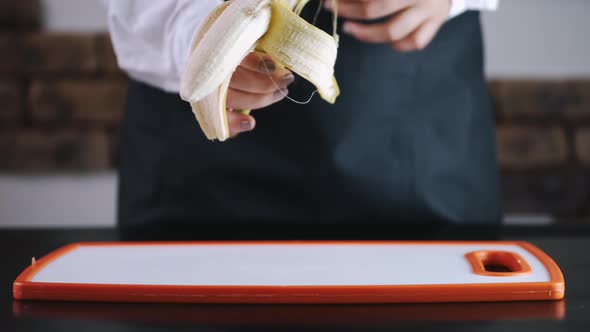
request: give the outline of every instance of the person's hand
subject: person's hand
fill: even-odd
[[[250,115],[243,114],[236,111],[259,109],[275,103],[283,99],[288,93],[287,87],[295,80],[294,75],[288,70],[278,66],[269,56],[263,53],[253,52],[246,57],[234,73],[231,79],[228,92],[226,105],[227,109],[227,116],[231,137],[234,137],[241,133],[253,130],[255,126],[255,119]]]
[[[343,28],[344,32],[351,35],[359,40],[371,43],[385,43],[400,51],[412,51],[421,50],[428,46],[440,28],[447,19],[451,5],[451,0],[338,0],[338,15],[344,18],[360,21],[387,18],[384,22],[371,24],[349,21],[345,22]],[[325,6],[328,10],[332,9],[332,0],[325,0]]]

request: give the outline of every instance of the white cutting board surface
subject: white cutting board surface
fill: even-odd
[[[329,286],[348,285],[352,286],[375,285],[478,284],[516,282],[549,282],[550,277],[543,264],[526,250],[517,245],[478,245],[474,244],[428,245],[397,244],[393,245],[279,245],[258,244],[236,245],[201,245],[188,245],[78,246],[49,264],[32,277],[32,282],[98,284],[144,285],[255,286]],[[471,266],[463,255],[477,250],[498,250],[515,252],[527,261],[533,272],[527,275],[503,277],[477,275],[472,272]]]

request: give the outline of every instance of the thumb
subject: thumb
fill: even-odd
[[[235,112],[231,110],[227,110],[227,119],[231,137],[234,137],[241,133],[250,131],[254,129],[256,124],[255,120],[252,116],[243,114],[238,112]]]

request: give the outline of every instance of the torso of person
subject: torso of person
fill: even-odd
[[[126,111],[121,132],[118,220],[120,225],[195,223],[205,220],[261,220],[282,223],[293,223],[320,220],[331,222],[346,221],[359,222],[371,218],[393,223],[499,223],[501,218],[499,183],[494,141],[494,121],[483,70],[483,51],[479,13],[468,12],[447,22],[430,45],[423,52],[399,53],[387,45],[365,44],[342,33],[335,72],[342,94],[333,106],[315,96],[308,105],[298,105],[286,99],[268,108],[254,111],[258,126],[254,131],[222,143],[208,141],[202,133],[188,104],[174,94],[168,94],[139,82],[130,82]],[[305,101],[315,88],[302,79],[298,79],[290,88],[290,97]],[[317,25],[330,33],[331,19],[330,13],[322,12]],[[309,17],[316,8],[312,8],[306,12]]]

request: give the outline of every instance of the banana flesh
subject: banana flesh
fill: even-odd
[[[228,77],[220,86],[216,88],[214,92],[209,94],[205,97],[197,102],[191,103],[192,110],[201,126],[202,131],[209,140],[213,140],[219,137],[229,137],[229,129],[227,123],[227,116],[225,111],[220,114],[216,114],[210,110],[225,109],[225,97],[230,81]],[[224,2],[211,13],[202,24],[201,28],[197,34],[194,40],[192,49],[194,50],[200,43],[213,24],[228,6],[231,2]],[[220,120],[219,116],[223,117]]]
[[[337,39],[308,23],[298,15],[309,0],[232,0],[222,4],[215,9],[204,22],[194,41],[189,61],[181,80],[181,98],[190,103],[202,130],[208,139],[224,141],[229,138],[225,101],[232,74],[247,55],[256,49],[267,53],[280,64],[291,70],[315,85],[321,97],[333,104],[340,92],[334,76],[334,69],[338,46]]]

